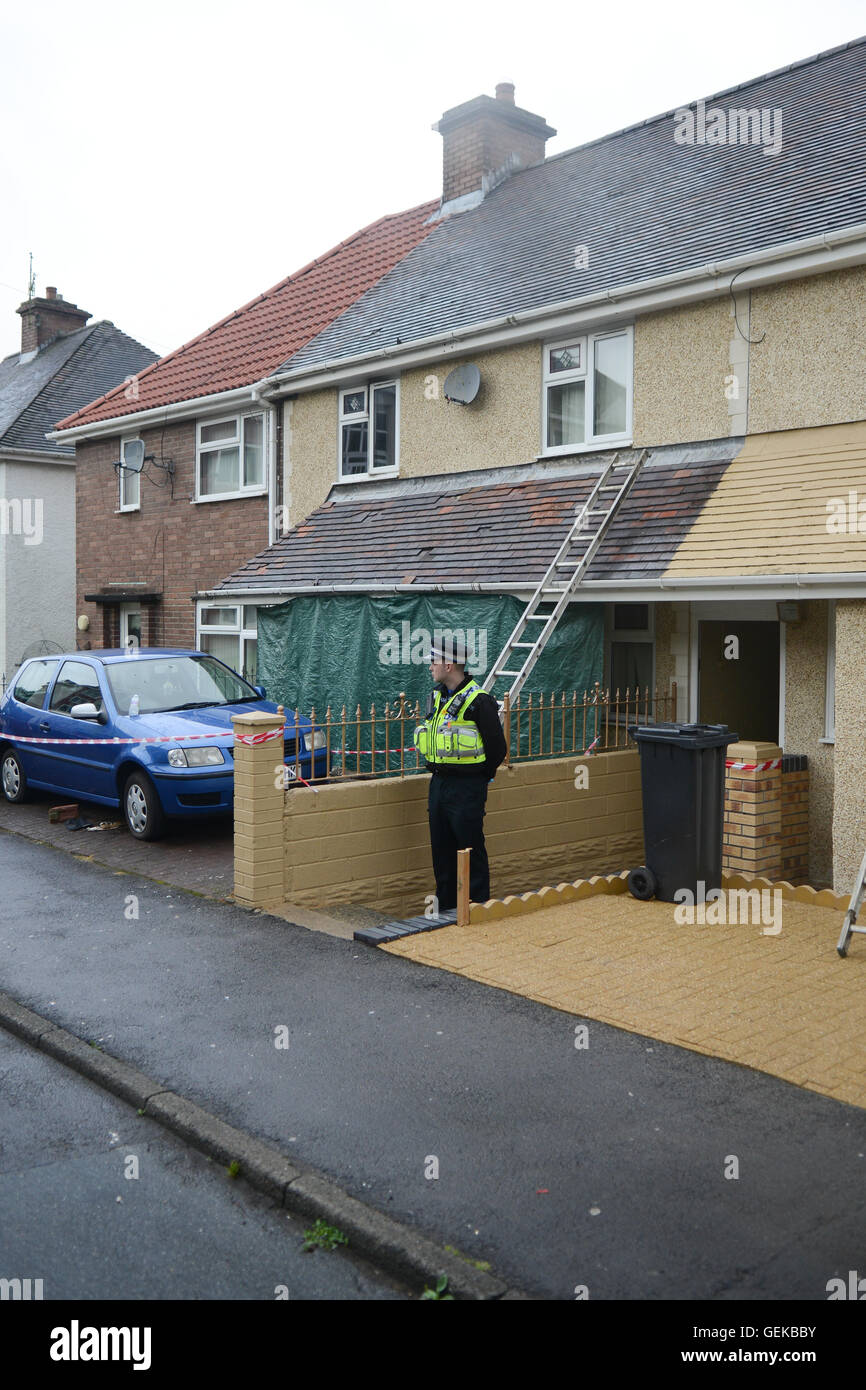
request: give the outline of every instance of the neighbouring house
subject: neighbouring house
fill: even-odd
[[[75,447],[66,441],[45,438],[57,420],[100,394],[123,383],[156,360],[156,355],[106,321],[88,324],[91,315],[48,286],[43,297],[31,297],[16,310],[21,317],[21,350],[0,361],[0,681],[9,680],[24,656],[75,647]]]
[[[258,383],[355,301],[431,231],[435,202],[377,220],[143,371],[132,381],[62,419],[52,438],[76,449],[77,614],[94,646],[112,647],[130,642],[206,649],[254,681],[256,672],[256,605],[197,602],[197,595],[263,548],[285,529],[281,522],[294,504],[290,482],[276,464],[286,445],[283,414],[258,391]],[[139,472],[123,466],[137,443],[144,444],[144,463]]]
[[[744,738],[809,758],[809,879],[849,888],[866,843],[862,788],[866,755],[866,173],[866,40],[861,39],[546,159],[547,122],[515,105],[511,84],[447,111],[437,125],[444,142],[444,183],[437,217],[380,278],[255,384],[258,397],[281,421],[278,457],[287,532],[197,592],[198,609],[238,621],[258,609],[259,676],[285,702],[365,700],[382,688],[385,659],[388,696],[426,685],[418,634],[436,621],[496,634],[533,591],[605,463],[614,455],[647,459],[571,603],[555,664],[557,690],[597,678],[609,687],[676,687],[680,718],[726,723]]]

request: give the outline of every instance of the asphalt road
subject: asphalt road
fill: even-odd
[[[826,1299],[827,1280],[863,1265],[866,1113],[764,1075],[589,1021],[589,1048],[574,1048],[576,1019],[527,1000],[348,942],[102,868],[12,836],[0,835],[0,989],[239,1126],[331,1174],[353,1194],[482,1260],[513,1285],[560,1300],[584,1285],[591,1299]]]
[[[280,1208],[110,1094],[16,1038],[0,1030],[0,1277],[42,1280],[42,1300],[378,1300],[408,1296],[343,1250],[302,1252],[304,1224],[289,1219]]]

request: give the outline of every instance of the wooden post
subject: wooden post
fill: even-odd
[[[469,926],[470,914],[470,861],[471,849],[467,848],[457,851],[457,926]]]

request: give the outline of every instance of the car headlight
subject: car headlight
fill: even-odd
[[[188,766],[192,767],[222,764],[226,761],[223,752],[218,746],[205,746],[191,749],[175,748],[168,751],[168,761],[171,766],[177,767]]]
[[[315,749],[326,747],[326,740],[324,731],[319,730],[311,734],[303,734],[303,740],[304,746],[307,752],[311,752]]]

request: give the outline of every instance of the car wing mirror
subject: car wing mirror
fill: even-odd
[[[101,720],[101,712],[93,702],[84,702],[72,706],[70,713],[71,717],[78,719],[97,720]]]

